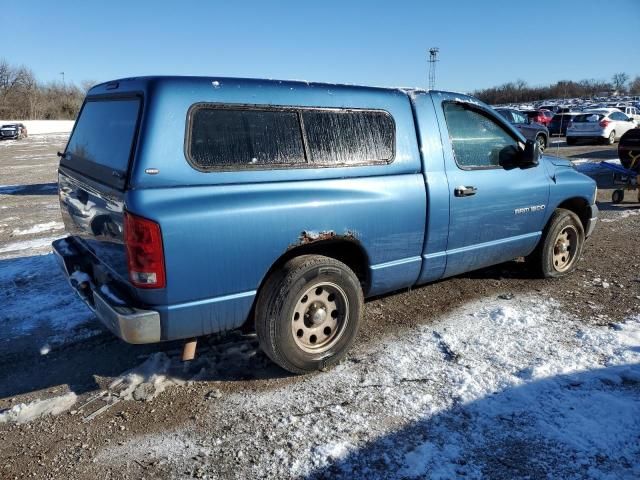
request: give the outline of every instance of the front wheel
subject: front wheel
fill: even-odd
[[[559,278],[572,272],[576,267],[582,251],[585,239],[584,228],[578,216],[569,210],[557,208],[544,231],[542,239],[534,252],[527,260],[544,278]]]
[[[292,259],[267,279],[259,295],[256,307],[256,329],[261,348],[273,362],[292,373],[306,373],[332,367],[343,358],[355,340],[359,328],[363,303],[363,294],[358,278],[348,266],[334,259],[318,255],[304,255]]]

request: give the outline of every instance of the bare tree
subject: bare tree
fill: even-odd
[[[88,85],[96,82],[82,82],[82,89],[71,83],[64,85],[53,82],[42,84],[38,82],[32,70],[24,66],[14,67],[4,59],[0,59],[0,118],[5,119],[72,119],[76,116],[86,92]]]
[[[630,82],[629,89],[629,93],[636,95],[640,95],[640,76],[636,76],[634,80]]]
[[[613,75],[612,80],[613,85],[616,91],[623,92],[627,89],[625,87],[627,82],[629,78],[628,74],[621,72]]]

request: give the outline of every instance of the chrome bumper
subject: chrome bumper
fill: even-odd
[[[155,343],[161,341],[161,328],[160,315],[157,311],[140,309],[127,305],[116,304],[101,292],[100,288],[93,280],[89,282],[79,282],[72,278],[73,272],[83,272],[91,277],[90,272],[82,271],[78,259],[86,255],[68,239],[60,239],[52,243],[54,254],[73,289],[109,330],[127,343],[138,344]]]
[[[597,223],[598,217],[599,212],[597,206],[594,204],[590,206],[590,217],[586,224],[585,235],[588,239],[591,235],[595,229]]]

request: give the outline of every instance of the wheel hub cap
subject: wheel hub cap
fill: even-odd
[[[552,263],[556,271],[561,272],[568,270],[574,262],[578,236],[574,226],[566,226],[558,235],[555,240]]]
[[[321,353],[331,348],[341,337],[349,320],[348,315],[349,305],[347,297],[343,289],[334,283],[326,282],[320,282],[307,289],[296,302],[291,319],[291,323],[293,338],[299,348],[308,353]]]

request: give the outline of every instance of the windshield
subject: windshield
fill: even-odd
[[[113,178],[118,178],[113,172],[120,172],[122,180],[127,170],[136,129],[140,104],[140,98],[125,98],[121,99],[110,99],[88,100],[82,109],[73,131],[63,158],[63,164],[107,183],[111,183]]]

